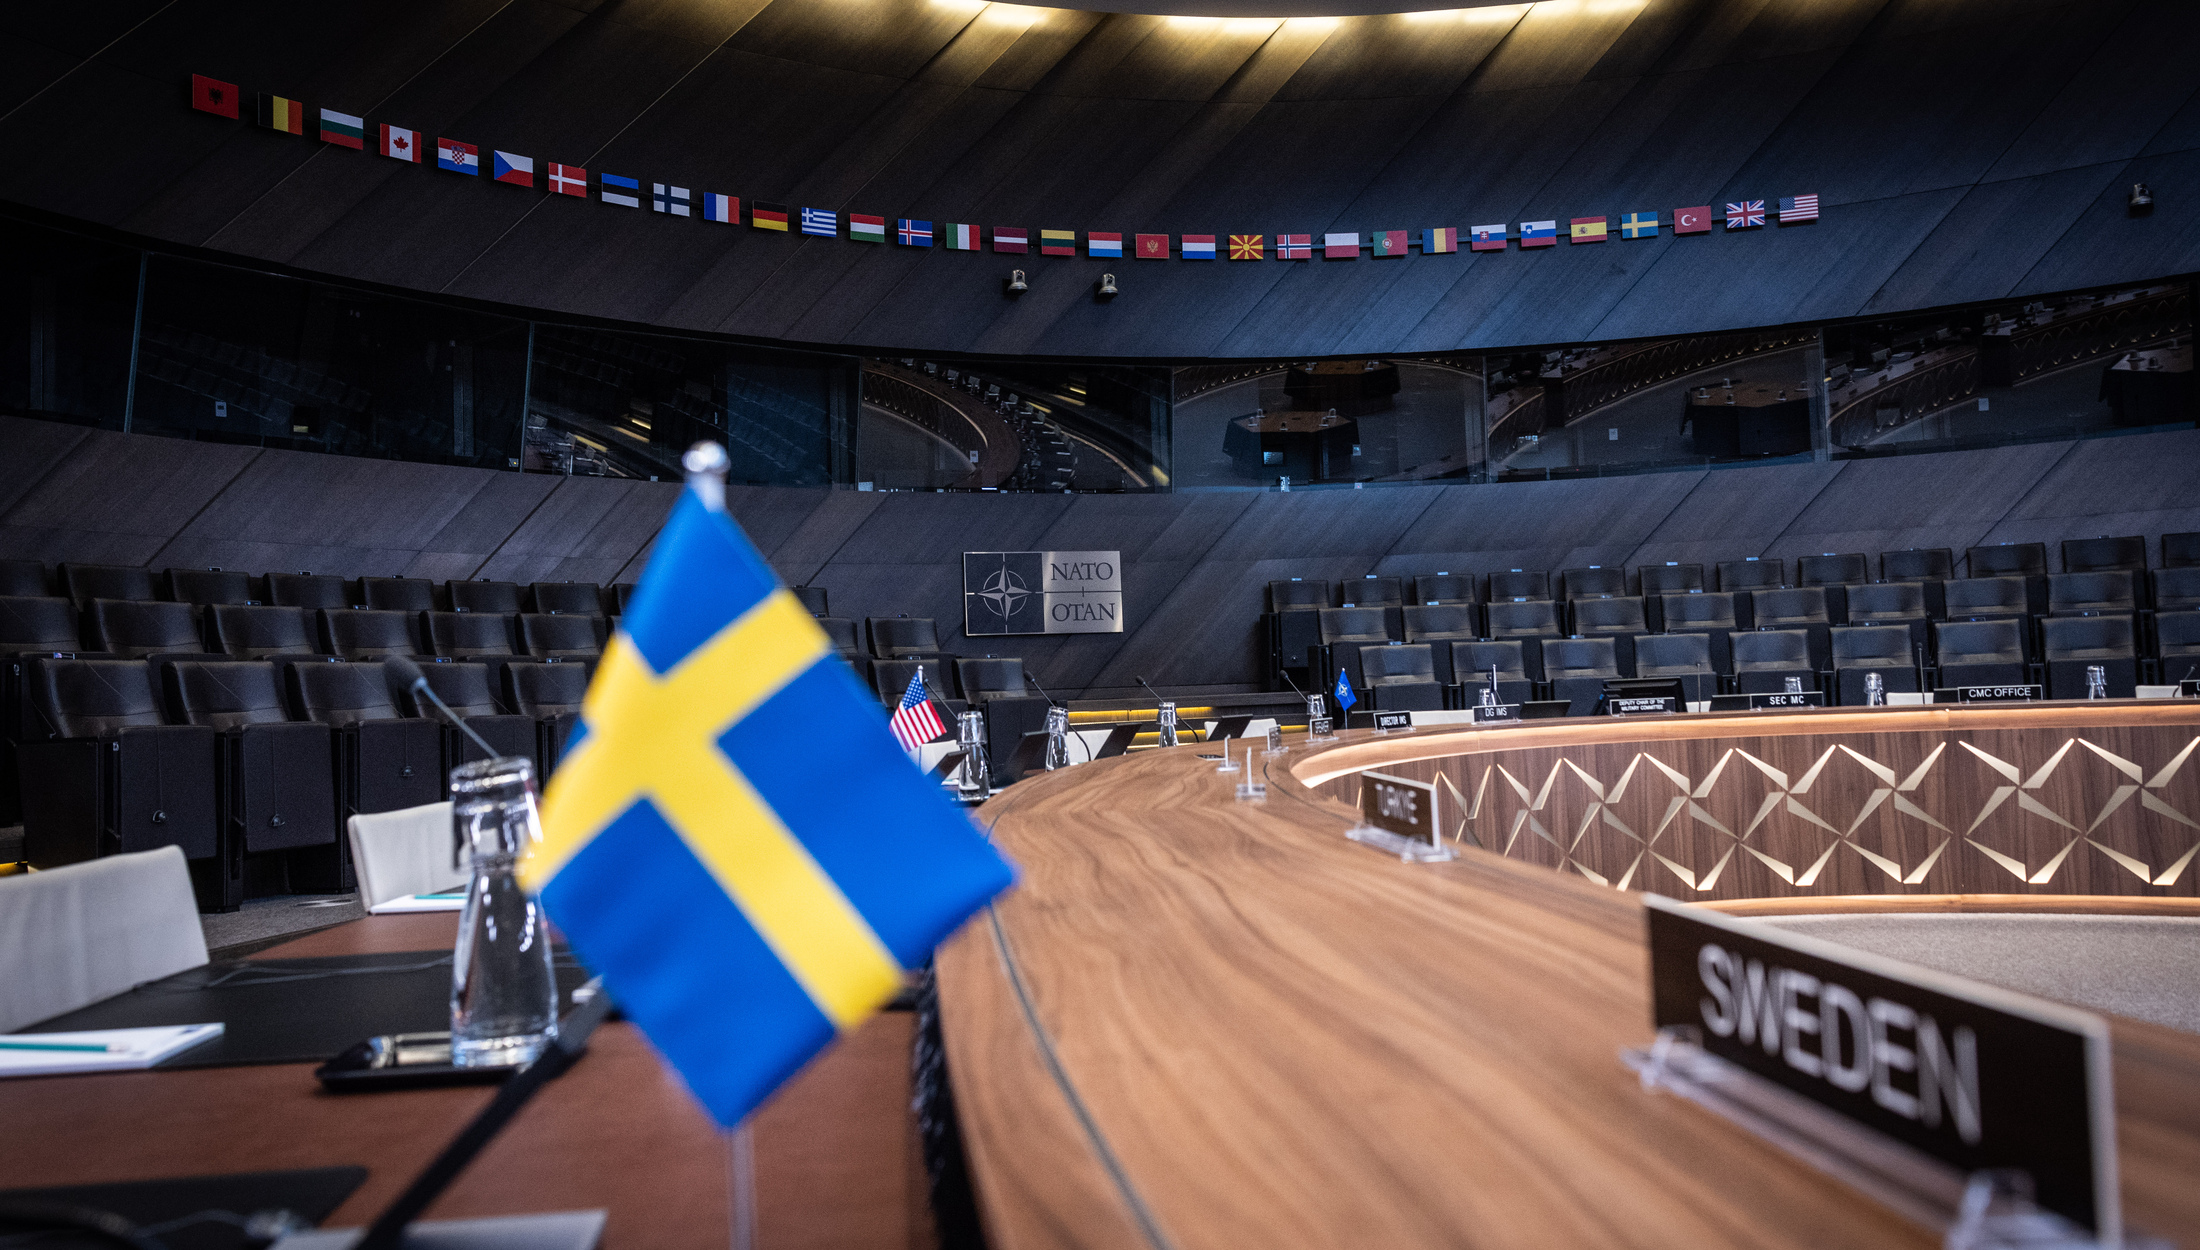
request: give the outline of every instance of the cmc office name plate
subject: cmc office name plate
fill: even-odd
[[[1046,552],[967,552],[963,555],[965,635],[973,636],[1122,632],[1121,554],[1116,551],[1050,551]]]

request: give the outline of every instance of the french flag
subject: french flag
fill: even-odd
[[[704,196],[703,216],[705,220],[726,224],[737,224],[740,215],[739,198],[707,192]]]

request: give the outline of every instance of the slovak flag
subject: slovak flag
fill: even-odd
[[[517,155],[498,150],[493,152],[493,181],[526,187],[533,187],[534,160],[530,157]]]
[[[1508,234],[1508,225],[1504,223],[1490,225],[1477,225],[1470,229],[1469,251],[1501,251],[1506,250]]]
[[[557,194],[585,198],[588,184],[586,168],[552,162],[548,164],[548,184],[551,191]]]
[[[738,224],[740,219],[740,198],[714,193],[704,193],[703,216],[704,220],[725,224]]]
[[[474,145],[439,137],[437,146],[438,168],[471,176],[478,176],[479,171],[478,148]]]
[[[1736,230],[1763,227],[1766,223],[1765,201],[1761,199],[1739,202],[1726,203],[1726,230]]]
[[[419,163],[421,159],[419,136],[415,131],[382,123],[379,128],[380,139],[379,150],[381,155],[413,163]]]

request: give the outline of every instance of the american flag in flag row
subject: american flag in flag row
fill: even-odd
[[[945,733],[945,728],[927,695],[920,670],[911,680],[891,720],[891,730],[904,750],[911,751],[938,738]]]

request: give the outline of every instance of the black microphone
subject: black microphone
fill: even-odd
[[[1059,707],[1064,706],[1058,701],[1039,684],[1034,676],[1027,671],[1024,675],[1025,680],[1044,697],[1048,700],[1050,706]]]
[[[1289,687],[1300,697],[1302,701],[1307,697],[1303,691],[1290,679],[1286,670],[1279,668],[1277,670],[1278,675],[1283,677]]]
[[[1152,694],[1158,702],[1167,702],[1143,677],[1134,675],[1134,680]]]
[[[429,686],[419,666],[409,656],[389,655],[381,662],[386,685],[393,701],[401,703],[403,696],[423,697],[436,708],[449,723],[463,733],[492,760],[502,755],[458,716]]]

